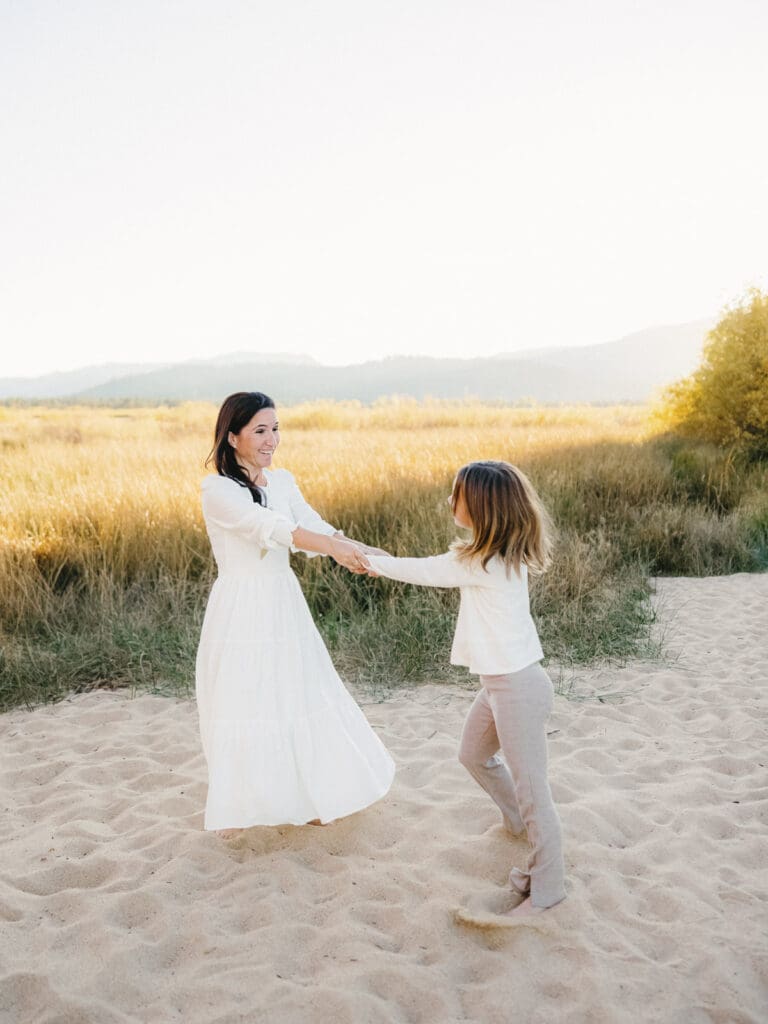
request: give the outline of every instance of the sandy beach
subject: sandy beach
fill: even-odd
[[[526,845],[503,832],[494,807],[456,760],[457,738],[474,690],[434,684],[399,690],[382,703],[357,695],[399,766],[389,797],[366,810],[327,827],[251,829],[229,843],[201,830],[206,778],[194,702],[96,691],[52,706],[0,716],[2,823],[0,853],[0,1021],[16,1024],[236,1024],[406,1024],[533,1024],[742,1023],[768,1020],[768,697],[768,574],[715,578],[658,580],[655,597],[666,649],[663,660],[565,673],[562,682],[579,696],[558,696],[549,728],[552,789],[564,823],[568,899],[527,926],[503,927],[506,876],[512,865],[525,865]]]

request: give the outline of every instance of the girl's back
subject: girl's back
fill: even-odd
[[[530,613],[527,566],[521,563],[519,573],[505,565],[500,556],[491,557],[484,569],[479,558],[464,559],[454,550],[441,555],[424,558],[398,558],[387,556],[368,556],[372,572],[392,579],[419,585],[460,589],[460,606],[451,653],[451,663],[466,666],[475,674],[497,674],[516,671],[542,658],[543,654],[534,622]]]

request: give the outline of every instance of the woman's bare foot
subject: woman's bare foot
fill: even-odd
[[[229,829],[216,830],[216,835],[220,838],[227,840],[234,838],[242,833],[245,829],[241,828],[229,828]]]
[[[307,823],[307,824],[315,826],[319,826],[324,827],[325,822],[324,824],[320,819],[314,819],[308,822]]]

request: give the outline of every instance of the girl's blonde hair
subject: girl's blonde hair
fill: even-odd
[[[451,496],[451,506],[455,515],[458,500],[463,499],[472,527],[472,538],[467,541],[456,541],[453,547],[461,560],[479,558],[483,567],[496,555],[503,560],[508,574],[511,566],[518,575],[523,562],[534,574],[544,572],[550,562],[553,530],[551,521],[534,488],[522,472],[511,464],[501,461],[485,461],[466,464],[457,473]]]

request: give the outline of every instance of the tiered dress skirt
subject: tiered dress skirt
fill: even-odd
[[[208,829],[304,823],[316,819],[327,822],[362,809],[382,797],[390,787],[395,771],[393,760],[337,674],[285,553],[285,560],[264,559],[259,572],[223,572],[214,583],[207,606],[197,658],[196,689],[202,741],[210,775],[204,827]]]

